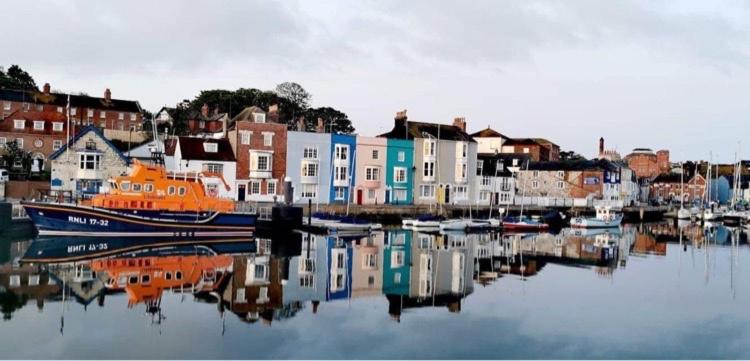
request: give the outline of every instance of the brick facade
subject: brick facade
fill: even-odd
[[[648,149],[635,149],[632,153],[626,156],[625,159],[630,169],[633,169],[638,178],[653,178],[661,174],[668,173],[670,170],[669,151],[665,150],[661,150],[655,153]]]

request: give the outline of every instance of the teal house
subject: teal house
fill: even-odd
[[[411,274],[410,270],[411,256],[411,248],[413,233],[411,230],[399,230],[387,231],[385,237],[386,243],[383,254],[383,294],[387,296],[408,296],[410,288],[410,280]]]
[[[400,204],[413,204],[413,174],[412,170],[414,165],[414,142],[411,140],[397,139],[388,139],[386,155],[387,159],[386,164],[386,203],[397,205]]]

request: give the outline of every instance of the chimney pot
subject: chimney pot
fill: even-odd
[[[602,136],[599,141],[599,154],[602,155],[604,154],[604,139]]]
[[[111,90],[108,88],[106,88],[104,93],[104,97],[106,101],[111,101]]]
[[[297,125],[297,131],[303,132],[306,131],[305,120],[304,116],[302,116],[298,118]]]
[[[43,90],[44,94],[49,94],[51,88],[49,83],[45,83],[43,87]]]
[[[323,118],[318,117],[320,118],[317,118],[317,124],[316,131],[319,133],[325,133],[325,123],[323,119]]]
[[[465,117],[457,117],[455,118],[454,119],[453,126],[454,126],[460,129],[464,132],[466,132],[466,124]]]
[[[207,117],[209,112],[209,106],[205,103],[204,103],[201,108],[201,114],[205,117]]]

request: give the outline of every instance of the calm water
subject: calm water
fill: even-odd
[[[403,230],[380,232],[367,237],[337,237],[302,234],[288,239],[242,241],[229,244],[189,245],[123,254],[114,253],[121,244],[82,240],[0,242],[0,301],[4,318],[0,325],[0,346],[4,358],[510,358],[750,358],[750,254],[745,233],[725,228],[705,229],[699,226],[674,227],[666,224],[646,224],[608,233],[578,233],[567,229],[558,234],[502,235],[426,234]],[[24,257],[48,258],[52,263],[22,263]]]

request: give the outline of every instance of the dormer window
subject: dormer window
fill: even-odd
[[[204,146],[204,151],[210,153],[214,153],[218,152],[218,143],[215,143],[207,142],[203,144]]]
[[[265,123],[266,121],[266,115],[262,113],[254,113],[254,122],[257,123]]]
[[[14,122],[14,129],[24,129],[25,127],[25,120],[19,119],[15,119]]]
[[[44,130],[44,121],[34,121],[33,126],[34,130]]]

